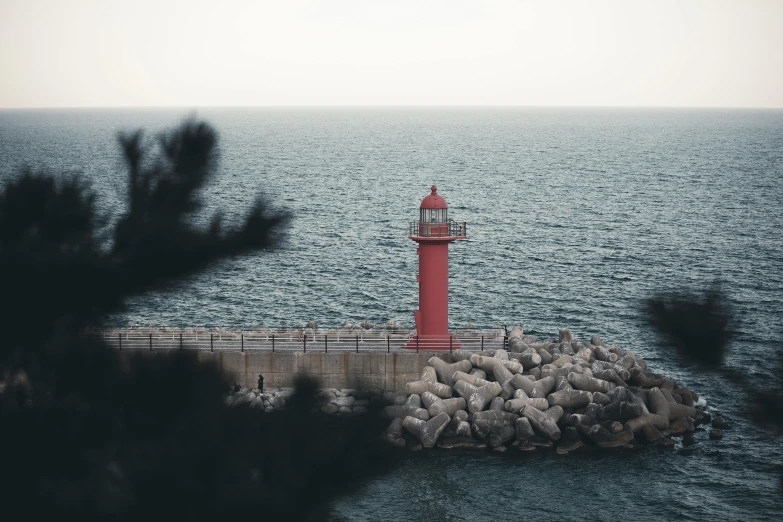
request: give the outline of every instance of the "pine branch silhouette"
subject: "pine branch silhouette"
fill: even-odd
[[[753,406],[755,420],[760,424],[773,426],[783,431],[783,353],[777,353],[779,371],[775,372],[776,380],[772,386],[762,387],[753,382],[743,373],[727,368],[723,365],[736,331],[736,320],[730,301],[716,284],[704,293],[685,290],[668,294],[661,294],[646,301],[648,323],[660,336],[665,345],[673,348],[678,358],[685,364],[692,364],[701,370],[716,373],[739,386],[747,393]]]
[[[95,210],[95,196],[85,181],[77,177],[60,178],[27,170],[0,189],[0,273],[4,313],[0,317],[4,337],[0,344],[0,447],[4,488],[0,488],[0,504],[5,515],[36,519],[73,516],[83,519],[137,520],[154,518],[203,519],[256,516],[274,520],[313,520],[321,517],[330,500],[359,486],[365,478],[391,466],[389,450],[380,442],[381,420],[374,414],[339,420],[312,413],[316,383],[300,379],[294,397],[283,411],[267,413],[246,406],[228,407],[224,398],[230,387],[215,364],[200,362],[194,353],[129,354],[115,351],[87,333],[108,314],[121,311],[127,297],[165,287],[231,256],[272,247],[289,215],[269,210],[260,197],[239,227],[224,228],[216,215],[205,230],[192,225],[191,215],[202,207],[198,193],[217,168],[217,135],[207,123],[189,120],[159,138],[156,149],[145,144],[141,131],[119,137],[128,171],[128,210],[110,231],[112,242],[107,247],[97,231],[105,221]]]

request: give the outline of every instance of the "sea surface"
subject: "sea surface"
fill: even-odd
[[[57,174],[80,172],[94,185],[100,211],[111,220],[123,213],[126,177],[115,135],[143,127],[152,144],[157,133],[191,115],[211,122],[219,132],[221,152],[218,174],[203,191],[205,209],[194,218],[198,223],[220,210],[228,225],[240,218],[260,193],[273,208],[290,212],[284,241],[275,249],[226,261],[167,290],[129,300],[125,313],[108,319],[116,327],[130,323],[181,326],[298,326],[313,318],[321,327],[366,319],[410,324],[417,299],[415,244],[407,238],[407,228],[433,183],[450,204],[450,218],[467,221],[469,239],[450,248],[450,317],[452,325],[520,325],[528,332],[545,338],[568,326],[579,339],[594,335],[642,355],[651,366],[697,391],[714,413],[722,412],[734,427],[721,441],[709,441],[706,432],[697,432],[695,447],[559,456],[547,452],[467,455],[434,451],[415,454],[394,471],[335,504],[334,520],[621,520],[779,520],[783,513],[783,438],[750,422],[748,398],[734,385],[676,362],[645,324],[642,302],[653,294],[683,288],[701,291],[719,283],[731,300],[739,326],[726,366],[752,376],[761,386],[773,382],[783,334],[783,110],[455,108],[278,108],[274,109],[200,109],[193,114],[179,109],[0,110],[0,180],[14,176],[25,166]]]

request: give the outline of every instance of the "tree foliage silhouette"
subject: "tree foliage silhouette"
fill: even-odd
[[[665,344],[674,348],[678,357],[686,364],[694,364],[701,369],[719,374],[742,388],[749,396],[755,418],[759,423],[774,426],[779,430],[783,429],[783,354],[778,354],[778,369],[775,373],[775,384],[765,387],[755,384],[745,373],[726,368],[723,364],[729,352],[736,325],[733,309],[728,298],[718,287],[714,286],[702,294],[685,290],[656,296],[646,301],[647,316],[648,322],[661,337]]]
[[[0,402],[0,447],[4,488],[0,488],[0,504],[5,515],[20,513],[33,520],[49,516],[134,520],[145,518],[209,519],[251,515],[272,519],[317,519],[330,499],[359,485],[363,478],[390,465],[388,450],[380,441],[378,419],[370,415],[337,421],[312,412],[316,384],[306,379],[299,381],[294,398],[282,412],[264,413],[249,407],[226,407],[227,381],[214,364],[199,362],[195,353],[141,354],[114,351],[88,333],[108,314],[120,311],[128,296],[161,288],[231,256],[273,246],[287,215],[269,210],[259,198],[239,227],[225,229],[216,215],[205,230],[192,225],[192,214],[201,208],[198,192],[217,169],[217,135],[207,123],[189,120],[159,137],[157,150],[145,143],[141,132],[119,137],[128,171],[128,210],[110,230],[108,246],[100,231],[108,221],[96,213],[95,196],[79,177],[59,178],[27,170],[0,190],[0,273],[4,313],[0,315],[0,380],[4,381]]]

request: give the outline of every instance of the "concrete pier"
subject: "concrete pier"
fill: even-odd
[[[448,352],[392,353],[304,353],[298,352],[268,353],[225,351],[217,352],[197,351],[198,357],[203,360],[214,360],[221,369],[243,387],[254,388],[260,374],[264,376],[265,385],[271,387],[292,387],[297,374],[305,373],[319,380],[322,388],[353,389],[375,389],[403,391],[406,383],[419,380],[430,358],[436,356],[451,364]]]

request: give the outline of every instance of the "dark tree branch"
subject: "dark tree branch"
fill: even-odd
[[[648,322],[661,337],[665,345],[672,347],[680,360],[687,364],[694,364],[705,370],[720,374],[727,380],[734,383],[750,396],[757,422],[774,426],[783,430],[783,354],[777,354],[779,369],[775,374],[776,382],[772,387],[760,387],[743,373],[727,368],[723,365],[736,329],[734,314],[728,299],[716,286],[701,295],[691,292],[684,292],[658,296],[647,301]]]
[[[158,140],[162,152],[155,158],[142,144],[141,131],[120,137],[128,173],[128,212],[115,224],[111,250],[102,249],[96,231],[100,223],[89,187],[77,178],[61,179],[28,172],[0,189],[0,286],[4,312],[0,316],[0,389],[0,458],[5,487],[0,488],[0,505],[5,516],[35,520],[53,518],[132,520],[147,519],[245,519],[249,516],[291,520],[311,520],[319,506],[361,484],[362,479],[389,466],[392,459],[380,439],[377,417],[358,417],[344,422],[311,413],[315,383],[301,381],[290,407],[270,415],[248,407],[229,408],[224,401],[228,386],[215,364],[200,362],[193,353],[134,356],[109,349],[102,341],[90,337],[85,327],[100,324],[101,317],[121,309],[126,297],[160,288],[202,270],[221,259],[274,246],[275,233],[288,216],[268,209],[259,197],[240,227],[225,226],[217,214],[205,230],[191,225],[191,214],[201,208],[198,192],[216,170],[217,137],[207,124],[190,120]]]

